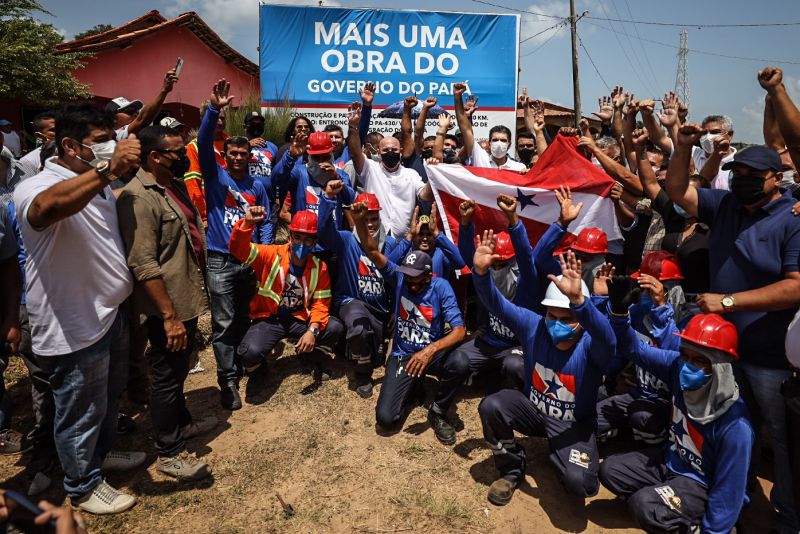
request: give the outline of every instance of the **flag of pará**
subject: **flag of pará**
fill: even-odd
[[[446,222],[443,229],[453,242],[457,243],[460,220],[459,205],[463,200],[472,199],[477,204],[473,219],[476,229],[476,237],[489,228],[496,232],[507,230],[507,217],[497,206],[496,197],[502,193],[517,198],[517,211],[533,246],[560,214],[560,206],[554,194],[561,185],[568,186],[572,192],[573,204],[584,203],[578,218],[570,225],[565,240],[576,235],[585,227],[598,227],[606,231],[609,241],[622,238],[615,216],[613,202],[608,195],[614,183],[613,179],[578,152],[578,138],[558,135],[529,172],[523,175],[512,171],[447,164],[429,165],[426,169],[434,194],[442,220]]]

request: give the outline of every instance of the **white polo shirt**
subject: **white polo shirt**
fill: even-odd
[[[44,356],[57,356],[71,353],[90,346],[99,340],[112,326],[119,307],[132,292],[132,277],[127,265],[124,245],[119,230],[115,198],[110,187],[106,186],[102,195],[97,195],[79,212],[39,231],[33,228],[28,221],[27,213],[36,196],[58,183],[78,176],[74,172],[58,164],[55,157],[48,160],[42,172],[21,182],[14,193],[18,222],[28,255],[26,265],[27,287],[27,307],[32,328],[33,353]]]
[[[387,171],[382,163],[365,158],[365,163],[359,178],[365,191],[377,195],[381,208],[381,219],[384,226],[389,229],[394,237],[401,239],[405,237],[410,226],[410,221],[416,206],[418,196],[425,185],[418,173],[412,169],[401,166],[394,172]]]
[[[730,170],[721,170],[722,166],[731,161],[736,153],[737,152],[735,148],[731,147],[732,152],[721,160],[720,165],[720,169],[715,177],[711,180],[710,184],[712,189],[716,189],[729,190],[729,178]],[[699,174],[710,156],[701,148],[693,147],[692,153],[692,157],[694,161],[697,173]]]

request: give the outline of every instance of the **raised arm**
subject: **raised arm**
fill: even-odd
[[[627,105],[624,111],[624,118],[622,122],[622,146],[624,155],[629,169],[636,169],[638,165],[636,160],[635,151],[631,141],[632,137],[632,133],[636,128],[636,120],[639,110],[639,102],[633,98],[634,94],[626,94]]]
[[[379,270],[386,267],[388,260],[380,251],[378,245],[368,230],[364,218],[366,214],[367,210],[366,202],[363,202],[351,205],[351,214],[357,234],[367,256]]]
[[[636,129],[632,135],[632,141],[636,151],[638,166],[638,174],[643,190],[645,197],[654,201],[661,189],[658,183],[656,175],[646,156],[645,152],[649,135],[648,129]]]
[[[475,210],[475,201],[470,199],[461,202],[459,209],[460,223],[458,241],[458,250],[469,268],[473,269],[472,261],[475,251],[475,227],[472,221]]]
[[[359,135],[362,146],[365,142],[368,135],[371,120],[372,106],[376,89],[374,82],[367,82],[360,92],[360,94],[362,101],[362,112],[359,124]]]
[[[411,112],[418,104],[418,98],[414,95],[410,95],[404,99],[404,106],[401,121],[401,153],[403,158],[407,158],[414,154],[415,148],[412,132],[412,125]]]
[[[472,155],[473,147],[475,142],[471,116],[467,116],[463,101],[463,96],[466,90],[466,84],[459,82],[453,84],[453,88],[455,112],[457,124],[462,136],[463,145],[462,158],[463,162]]]
[[[461,269],[465,267],[465,261],[458,249],[455,245],[444,233],[439,230],[438,208],[436,202],[431,206],[430,221],[429,226],[434,237],[435,242],[442,252],[449,263],[450,268]]]
[[[435,96],[429,96],[423,103],[418,117],[415,123],[414,132],[414,145],[417,153],[421,154],[426,130],[426,122],[429,110],[437,104],[437,100]]]
[[[364,169],[365,163],[365,157],[363,151],[358,129],[361,117],[362,109],[361,103],[357,102],[353,102],[348,109],[348,125],[347,146],[357,175],[361,175]]]
[[[795,166],[800,167],[800,112],[788,94],[782,80],[782,71],[776,67],[768,67],[759,72],[758,77],[759,83],[767,92],[770,97],[780,132],[784,139]]]
[[[337,228],[332,216],[337,204],[336,198],[344,185],[341,180],[329,180],[326,185],[324,194],[320,200],[318,215],[318,233],[319,239],[325,247],[332,250],[340,255],[344,247],[344,239]]]
[[[252,234],[257,225],[263,222],[267,215],[266,209],[262,206],[249,206],[244,218],[237,221],[232,230],[229,242],[229,249],[232,255],[238,260],[246,265],[251,267],[257,271],[260,270],[263,261],[261,252],[266,246],[252,243]]]
[[[660,138],[659,142],[654,141],[661,149],[667,155],[671,154],[676,143],[678,129],[681,125],[680,114],[680,103],[675,93],[669,92],[664,97],[662,105],[662,112],[657,116],[661,124],[666,130],[668,137]]]
[[[544,103],[540,100],[530,100],[526,108],[526,119],[525,123],[527,127],[530,122],[531,131],[534,133],[537,153],[540,157],[548,147],[547,138],[545,134],[545,126],[546,128]],[[528,121],[528,114],[530,114],[530,121]]]
[[[611,124],[612,134],[623,151],[624,151],[623,130],[623,126],[624,108],[630,96],[629,94],[624,92],[624,88],[621,86],[615,86],[611,94],[611,102],[614,111]]]
[[[171,91],[178,79],[174,68],[166,73],[161,90],[148,102],[143,107],[127,128],[128,134],[137,134],[140,130],[149,125],[155,120],[160,111],[166,97]]]
[[[453,127],[452,120],[452,116],[443,114],[439,116],[439,126],[437,130],[436,137],[434,144],[432,156],[434,159],[441,162],[444,161],[444,142],[447,131]]]
[[[639,107],[641,113],[644,126],[648,133],[653,144],[660,148],[665,154],[669,154],[672,147],[671,143],[665,134],[663,128],[656,119],[655,112],[655,101],[651,99],[641,100]],[[673,117],[677,120],[677,109],[675,109]]]
[[[772,98],[768,93],[765,98],[764,113],[763,123],[762,127],[765,145],[779,152],[783,151],[786,147],[786,143],[780,131],[772,104]]]
[[[308,139],[308,134],[300,132],[293,135],[291,143],[288,149],[284,151],[283,155],[277,164],[272,170],[271,179],[273,186],[283,191],[287,191],[292,189],[291,178],[293,169],[298,160],[302,158],[305,152]]]
[[[666,184],[666,191],[671,200],[682,208],[690,215],[694,217],[698,217],[698,194],[696,189],[689,184],[689,173],[692,148],[706,132],[698,124],[688,124],[681,127],[678,132],[677,145],[669,163]]]
[[[588,123],[583,118],[581,122],[582,130],[582,135],[578,144],[579,147],[584,147],[589,150],[592,154],[600,163],[607,174],[617,181],[623,184],[624,187],[633,193],[639,195],[643,192],[642,185],[637,175],[632,172],[627,168],[615,161],[604,152],[597,144],[588,129]]]

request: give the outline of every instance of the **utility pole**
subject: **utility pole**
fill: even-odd
[[[572,67],[573,89],[573,106],[575,114],[574,127],[578,128],[582,116],[581,111],[580,86],[579,79],[578,52],[578,42],[576,26],[577,22],[575,0],[570,0],[570,20],[572,48]]]
[[[691,111],[689,88],[688,59],[688,31],[682,30],[680,34],[680,46],[678,54],[678,64],[675,85],[675,92],[682,103],[684,103]]]

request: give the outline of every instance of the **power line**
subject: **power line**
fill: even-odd
[[[544,41],[538,46],[534,49],[526,53],[521,55],[520,58],[526,57],[531,55],[536,52],[544,46],[551,40],[566,26],[566,22],[559,24],[555,32]]]
[[[537,32],[537,33],[526,38],[520,41],[520,45],[546,32],[550,30],[555,28],[560,25],[565,24],[566,19],[565,19],[541,31]]]
[[[580,46],[584,51],[587,57],[594,68],[595,71],[609,92],[612,92],[610,87],[600,72],[597,66],[589,53],[587,48],[583,45],[582,41],[579,36],[578,38]]]
[[[646,83],[645,89],[650,92],[654,92],[654,87],[647,75],[647,73],[637,50],[638,47],[634,45],[630,35],[626,33],[625,37],[630,47],[630,51],[633,56],[640,73],[642,74],[643,78],[638,78]],[[611,0],[611,4],[617,16],[621,18],[620,13],[614,0]],[[606,13],[605,3],[601,3],[604,13]],[[625,29],[623,23],[619,23],[620,28]]]
[[[618,33],[625,35],[628,35],[623,32],[617,32],[612,25],[612,29],[608,30],[613,33],[616,40],[618,44],[635,75],[639,80],[644,90],[652,90],[648,88],[648,84],[644,82],[639,73],[638,69],[634,66],[625,46],[622,43],[619,37]],[[604,5],[601,1],[600,5],[604,12],[606,12]]]
[[[647,65],[650,73],[655,83],[656,87],[661,87],[657,76],[654,70],[652,62],[650,60],[647,50],[642,41],[641,36],[638,30],[638,26],[634,24],[633,26],[636,35],[642,45],[642,52],[645,58],[645,62]],[[625,0],[625,4],[630,17],[633,18],[633,16],[629,1]]]

